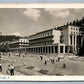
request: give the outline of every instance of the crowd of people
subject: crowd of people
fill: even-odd
[[[8,65],[8,68],[6,72],[7,74],[14,75],[14,65],[11,63],[12,64]],[[0,66],[0,72],[4,71],[2,69],[3,67],[1,63]],[[0,60],[2,57],[2,53],[0,51]],[[10,51],[8,55],[9,55],[10,58],[11,54]],[[3,52],[3,54],[4,54],[4,53]]]
[[[12,63],[7,66],[8,67],[6,71],[7,74],[10,75],[14,75],[14,64]],[[11,58],[12,54],[11,52],[6,53],[2,52],[4,53],[0,52],[0,59],[2,59],[2,55],[6,56],[7,53],[8,55],[8,57]],[[20,58],[22,56],[24,59],[25,55],[26,54],[17,53],[13,55],[16,56]],[[0,72],[4,71],[2,70],[3,66],[4,65],[0,64]],[[23,62],[23,66],[27,65],[26,64],[26,62]],[[16,60],[14,60],[14,63],[16,63]]]
[[[6,72],[8,73],[6,74],[14,75],[14,65],[12,64],[7,66],[9,67],[8,68]]]
[[[61,60],[61,58],[59,57],[49,56],[45,56],[41,55],[40,58],[41,61],[44,60],[44,64],[47,65],[49,61],[53,64],[56,62],[60,62]],[[62,68],[66,68],[66,65],[64,61],[62,67]]]

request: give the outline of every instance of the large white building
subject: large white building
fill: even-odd
[[[39,53],[43,54],[54,53],[65,53],[63,54],[68,53],[72,53],[72,52],[76,53],[77,51],[77,37],[79,34],[79,27],[75,26],[70,26],[71,25],[67,26],[63,26],[56,28],[51,29],[39,32],[29,36],[28,38],[22,38],[17,41],[14,41],[10,43],[11,49],[15,49],[19,48],[17,49],[22,52],[24,48],[25,50],[26,48],[26,52],[31,53]]]
[[[65,53],[65,44],[63,44],[62,39],[60,39],[62,36],[61,31],[56,29],[56,28],[52,29],[51,29],[40,32],[29,36],[29,48],[27,50],[28,52],[39,53]]]
[[[79,27],[78,26],[74,26],[68,25],[70,26],[63,26],[58,28],[59,31],[60,29],[63,35],[63,40],[64,40],[63,42],[67,47],[68,45],[68,50],[71,50],[70,49],[69,45],[70,46],[72,46],[72,50],[75,54],[77,51],[77,37],[79,34]],[[68,51],[68,52],[69,52],[70,51]]]

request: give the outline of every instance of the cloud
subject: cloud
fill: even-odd
[[[41,12],[40,10],[33,8],[30,8],[26,9],[23,13],[24,15],[28,17],[33,19],[33,20],[37,21],[40,16]]]
[[[52,15],[52,16],[57,17],[65,18],[69,16],[70,16],[70,11],[66,9],[56,9],[52,8],[54,9],[48,8],[46,8],[45,11]]]
[[[15,32],[8,34],[9,35],[21,36],[22,35],[18,32]]]

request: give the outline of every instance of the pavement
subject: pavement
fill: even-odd
[[[22,56],[18,57],[20,56],[15,56],[15,55],[13,52],[10,57],[9,57],[7,53],[4,55],[2,55],[2,60],[6,60],[4,61],[0,61],[0,63],[1,63],[3,67],[3,71],[1,72],[0,73],[0,74],[7,75],[11,75],[6,73],[9,63],[10,65],[11,63],[14,64],[15,68],[15,76],[19,76],[20,74],[20,76],[25,75],[36,75],[34,76],[39,75],[56,75],[54,76],[59,75],[84,75],[84,57],[80,57],[78,58],[74,56],[70,55],[69,57],[69,54],[64,55],[63,58],[61,56],[60,62],[56,62],[57,58],[57,55],[55,58],[55,62],[52,64],[50,60],[50,57],[51,59],[52,55],[51,56],[47,55],[48,56],[43,55],[43,59],[41,62],[40,56],[37,54],[29,54],[25,55],[25,57]],[[63,68],[63,64],[65,63],[66,64],[66,68]],[[45,66],[45,60],[47,60],[47,64]]]

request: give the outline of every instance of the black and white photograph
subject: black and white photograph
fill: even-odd
[[[27,8],[0,8],[0,75],[7,76],[52,76],[84,76],[84,8],[59,8],[52,8],[48,7],[42,8],[36,8],[34,7],[30,8],[26,7]]]

